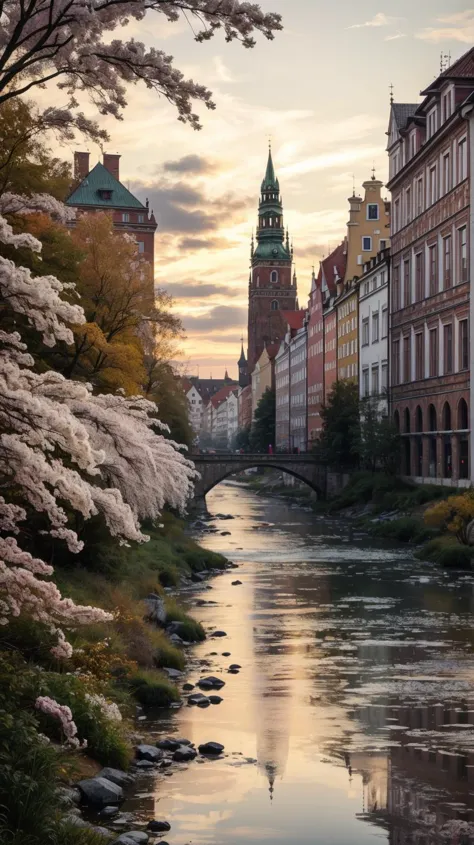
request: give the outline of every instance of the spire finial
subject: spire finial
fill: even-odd
[[[394,101],[394,88],[393,83],[390,83],[389,87],[390,93],[390,104],[393,105]]]
[[[355,197],[355,174],[352,174],[353,186],[353,197]]]
[[[372,175],[372,181],[375,181],[376,179],[376,177],[375,172],[376,174],[375,166],[375,162],[373,162]]]

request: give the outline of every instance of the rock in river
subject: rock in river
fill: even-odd
[[[189,746],[182,746],[174,752],[173,756],[173,760],[180,762],[188,762],[194,759],[197,755],[197,751]]]
[[[122,834],[113,842],[117,843],[121,843],[121,845],[146,845],[149,839],[148,835],[143,831],[137,831],[133,830]]]
[[[148,761],[153,763],[158,762],[163,758],[163,751],[157,747],[145,744],[141,744],[136,747],[136,755],[139,760],[143,760]]]
[[[199,751],[202,755],[209,756],[217,756],[221,754],[224,750],[224,746],[216,742],[211,741],[203,744],[199,745]]]
[[[215,631],[209,636],[212,638],[219,638],[227,636],[227,633],[223,631],[217,630],[219,631]]]
[[[151,593],[144,599],[147,610],[147,618],[152,622],[160,626],[165,626],[167,615],[163,598],[157,594]]]
[[[164,751],[174,751],[178,749],[182,743],[176,739],[170,738],[166,738],[158,741],[157,740],[156,747]]]
[[[205,704],[203,705],[202,702],[208,702],[209,699],[201,693],[194,693],[188,697],[188,705],[206,706]]]
[[[237,580],[232,582],[232,586],[235,586],[242,585],[242,582],[239,580]]]
[[[223,680],[213,676],[211,676],[200,679],[197,684],[201,689],[214,689],[218,690],[225,686],[225,682]]]
[[[101,777],[96,777],[79,781],[77,785],[85,802],[92,805],[101,807],[120,803],[123,799],[123,792],[120,786],[105,778]]]
[[[210,695],[208,698],[211,704],[216,705],[220,704],[223,700],[219,695]]]
[[[109,767],[105,767],[99,772],[99,777],[107,779],[120,786],[124,786],[133,782],[133,777],[125,772],[121,770]]]
[[[147,824],[147,829],[153,832],[167,832],[171,830],[171,826],[168,822],[164,821],[152,820]]]

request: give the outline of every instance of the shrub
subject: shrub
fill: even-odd
[[[177,688],[166,678],[155,672],[145,670],[141,670],[131,675],[127,680],[127,685],[131,693],[141,705],[152,707],[167,707],[173,702],[179,700],[179,694]]]
[[[204,629],[201,624],[192,617],[186,614],[184,610],[178,605],[174,599],[167,597],[165,603],[167,618],[167,623],[175,621],[180,623],[181,627],[180,636],[187,642],[197,642],[205,640],[206,636]]]
[[[456,536],[460,543],[467,545],[469,540],[468,535],[468,529],[469,525],[474,518],[474,492],[470,491],[460,495],[455,495],[441,501],[427,510],[425,514],[425,521],[427,525],[441,529],[445,529]]]
[[[372,532],[378,536],[390,538],[404,542],[412,542],[417,535],[422,525],[419,520],[413,517],[402,517],[402,518],[390,521],[379,523],[374,526]]]
[[[437,563],[446,568],[470,569],[472,564],[472,552],[468,547],[457,544],[451,544],[440,551],[437,559]]]

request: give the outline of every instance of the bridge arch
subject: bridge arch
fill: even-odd
[[[195,455],[191,456],[201,477],[195,484],[195,499],[203,499],[216,486],[227,478],[246,469],[260,468],[264,469],[272,468],[288,474],[309,486],[320,497],[324,497],[326,493],[326,467],[317,463],[312,455],[275,455],[271,456],[262,454],[247,455],[229,454],[222,454],[218,455]]]

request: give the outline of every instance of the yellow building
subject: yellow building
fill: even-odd
[[[255,411],[259,402],[266,390],[274,388],[274,377],[275,357],[279,349],[279,343],[274,343],[265,347],[259,358],[251,375],[252,391],[252,417],[255,418]]]
[[[358,377],[358,290],[357,279],[362,275],[363,265],[381,250],[389,246],[390,222],[390,204],[382,198],[381,191],[384,184],[373,175],[371,179],[363,183],[364,198],[354,195],[349,198],[349,220],[347,226],[347,261],[345,279],[338,284],[336,305],[337,309],[337,333],[338,363],[337,367],[338,379],[349,379],[357,381]]]

